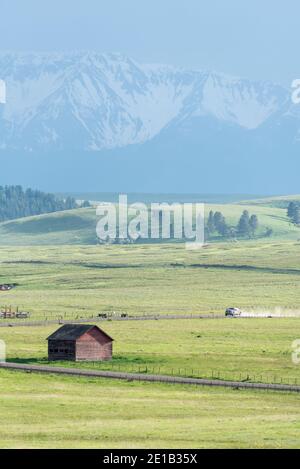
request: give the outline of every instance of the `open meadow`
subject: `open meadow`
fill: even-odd
[[[146,383],[140,383],[34,374],[1,370],[0,448],[203,448],[299,448],[300,415],[299,396],[294,394],[265,391],[237,391],[220,388],[206,388]]]
[[[18,287],[8,292],[0,292],[0,302],[2,306],[9,305],[30,311],[33,319],[70,318],[89,317],[103,311],[123,311],[130,315],[161,313],[223,313],[227,306],[237,306],[245,310],[268,310],[273,311],[277,308],[296,310],[300,309],[300,243],[294,241],[266,242],[247,241],[238,243],[211,244],[200,250],[188,251],[183,244],[128,245],[124,246],[113,245],[107,246],[67,246],[0,247],[0,282],[18,283]]]
[[[292,363],[292,342],[299,337],[299,328],[300,319],[293,318],[283,319],[197,319],[177,320],[104,322],[97,324],[115,339],[113,361],[101,362],[76,362],[67,361],[49,362],[53,365],[83,367],[93,369],[187,376],[205,378],[213,377],[223,379],[242,381],[253,381],[273,383],[300,384],[299,365]],[[12,362],[34,364],[48,364],[46,338],[59,327],[53,325],[45,327],[0,328],[0,339],[5,340],[7,348],[7,359]]]
[[[299,366],[291,362],[292,342],[300,337],[300,248],[298,228],[291,227],[284,216],[285,210],[270,203],[269,209],[257,203],[257,208],[267,216],[263,230],[272,222],[277,235],[236,242],[220,242],[209,244],[196,251],[186,250],[184,244],[95,245],[73,242],[74,231],[64,232],[62,227],[56,230],[57,240],[53,242],[48,216],[40,217],[42,242],[31,245],[15,245],[14,236],[35,238],[36,220],[15,222],[10,243],[0,245],[0,283],[17,283],[16,289],[0,293],[0,305],[31,312],[31,320],[91,318],[102,312],[124,312],[130,316],[153,314],[223,314],[227,306],[236,306],[249,313],[274,313],[295,317],[278,318],[198,319],[145,321],[104,321],[97,324],[115,339],[113,360],[109,362],[87,363],[58,362],[53,365],[59,365],[149,373],[293,384],[300,383]],[[0,414],[2,447],[114,447],[118,448],[233,447],[299,447],[299,395],[279,392],[248,391],[143,383],[138,383],[32,374],[0,370],[1,400]],[[8,360],[20,363],[47,363],[47,338],[58,325],[34,327],[5,327],[0,329],[0,338],[6,342]],[[242,212],[239,204],[228,207],[228,216]],[[14,225],[1,224],[0,234]],[[91,232],[83,227],[82,237]],[[68,244],[59,244],[62,236]],[[24,222],[28,231],[24,236]]]

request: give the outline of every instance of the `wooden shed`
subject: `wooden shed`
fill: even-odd
[[[99,361],[112,359],[112,348],[113,340],[110,336],[97,326],[84,324],[65,324],[47,338],[48,342],[48,360],[91,361]]]

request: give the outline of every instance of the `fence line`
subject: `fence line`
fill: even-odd
[[[60,318],[31,321],[25,320],[2,322],[0,322],[0,327],[37,326],[44,326],[54,324],[84,323],[89,322],[118,321],[127,321],[150,320],[194,319],[226,319],[225,314],[192,314],[194,313],[187,314],[164,314],[158,313],[156,314],[149,314],[121,317],[121,315],[114,315],[106,317],[90,316],[92,317],[69,319],[63,319],[62,315]],[[243,316],[235,317],[234,319],[242,320],[243,319],[265,319],[267,316],[244,315]],[[279,317],[273,316],[274,318],[279,318],[283,319],[286,317]],[[272,316],[268,316],[270,319]],[[226,318],[231,319],[233,318]]]
[[[201,386],[206,386],[227,387],[237,389],[247,389],[268,390],[294,392],[300,392],[300,386],[279,384],[255,383],[232,381],[193,378],[173,376],[130,373],[79,369],[39,365],[32,365],[12,363],[0,363],[0,368],[4,369],[25,371],[28,372],[34,372],[56,374],[89,377],[127,380],[132,381],[139,381],[156,382],[178,384],[183,384]]]
[[[133,363],[115,363],[111,361],[106,364],[101,361],[101,369],[99,366],[99,362],[89,362],[89,366],[100,371],[114,371],[126,373],[148,374],[173,376],[202,379],[230,381],[247,382],[257,383],[274,384],[298,385],[298,379],[294,377],[283,377],[275,374],[266,375],[260,372],[256,374],[246,371],[240,371],[226,372],[214,369],[212,369],[210,373],[202,370],[196,367],[192,368],[183,367],[177,368],[178,367],[157,366],[149,364],[142,364],[138,365]]]
[[[88,318],[70,319],[55,319],[45,320],[29,321],[25,320],[16,322],[12,321],[0,323],[0,327],[37,326],[56,324],[84,323],[89,322],[121,321],[161,320],[184,319],[225,319],[225,315],[207,314],[192,314],[156,314],[137,316],[129,316],[125,317],[117,316],[113,316],[105,318],[103,317],[93,316]]]

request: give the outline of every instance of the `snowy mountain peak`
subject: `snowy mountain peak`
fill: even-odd
[[[249,130],[256,129],[273,117],[289,112],[289,93],[285,89],[271,83],[251,81],[215,73],[187,70],[166,65],[141,65],[130,58],[117,53],[103,54],[92,52],[50,53],[31,53],[23,54],[6,52],[0,54],[0,77],[6,82],[7,102],[0,114],[0,148],[5,149],[39,150],[45,148],[61,149],[74,148],[85,150],[99,150],[143,143],[160,134],[163,130],[198,117],[210,119]]]

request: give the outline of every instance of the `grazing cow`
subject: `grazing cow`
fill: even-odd
[[[106,313],[99,313],[98,316],[100,318],[104,318],[104,319],[108,317]]]

